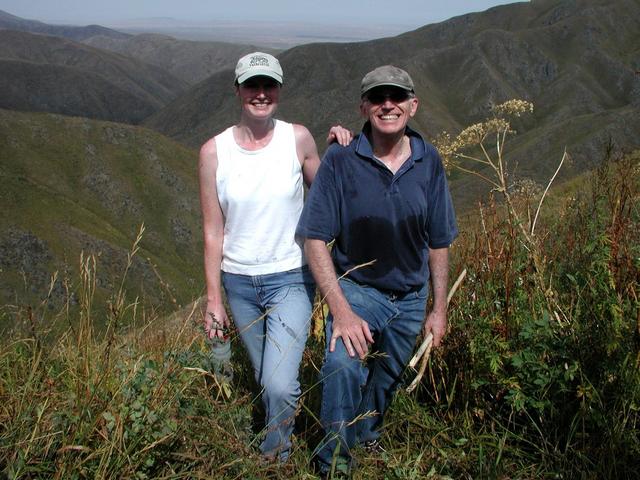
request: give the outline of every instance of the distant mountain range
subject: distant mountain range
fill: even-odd
[[[349,44],[314,44],[295,47],[279,55],[285,74],[280,111],[282,119],[306,124],[322,146],[328,127],[337,121],[359,130],[361,122],[358,116],[359,86],[363,74],[379,65],[390,63],[407,69],[413,76],[422,103],[414,125],[430,137],[445,130],[455,133],[465,126],[478,121],[488,112],[490,106],[512,98],[524,98],[535,103],[535,115],[518,123],[521,134],[510,148],[518,162],[517,174],[541,181],[549,177],[567,145],[573,155],[574,164],[562,173],[570,175],[594,165],[610,138],[619,146],[640,146],[640,3],[636,0],[546,0],[495,7],[482,13],[465,15],[392,38]],[[215,74],[180,97],[145,121],[146,125],[195,148],[212,135],[236,121],[238,109],[237,99],[228,92],[233,79],[230,71]],[[465,178],[453,190],[467,201],[473,192]]]
[[[334,10],[332,22],[319,20],[313,21],[288,20],[284,19],[278,21],[249,19],[252,14],[248,14],[246,19],[201,19],[197,21],[183,21],[171,18],[142,18],[114,23],[109,26],[125,33],[136,34],[152,33],[166,35],[180,39],[202,42],[223,42],[235,44],[250,44],[261,45],[260,49],[271,48],[282,50],[303,44],[323,42],[356,42],[398,35],[416,27],[416,17],[407,16],[405,25],[392,23],[382,20],[375,23],[350,21],[342,18],[338,12]],[[423,18],[423,11],[417,15]]]
[[[280,50],[252,45],[217,41],[194,41],[177,39],[170,36],[153,33],[144,33],[137,35],[132,35],[98,25],[82,26],[66,26],[52,25],[37,21],[24,19],[0,10],[0,30],[12,30],[60,37],[83,43],[92,47],[121,54],[160,68],[164,71],[180,79],[187,85],[198,83],[214,73],[226,69],[235,67],[238,58],[245,54],[259,50],[275,54]],[[1,43],[7,39],[0,39]]]
[[[73,271],[80,251],[100,253],[99,289],[104,296],[111,290],[139,224],[144,221],[148,229],[131,280],[154,301],[165,302],[168,296],[155,272],[171,285],[180,304],[197,297],[202,289],[200,221],[197,194],[197,146],[239,119],[239,104],[233,92],[233,67],[238,56],[255,47],[181,41],[159,35],[128,36],[94,27],[61,27],[53,37],[44,23],[22,20],[0,11],[0,109],[0,164],[2,210],[0,216],[0,297],[6,301],[38,299],[52,270]],[[640,147],[640,3],[636,0],[536,0],[493,8],[481,13],[465,15],[394,37],[359,43],[315,43],[296,47],[279,54],[285,74],[279,117],[309,127],[322,151],[328,126],[339,122],[358,131],[362,121],[358,115],[360,80],[365,73],[387,62],[407,69],[414,78],[421,105],[413,124],[430,139],[445,129],[453,133],[484,118],[491,106],[511,98],[523,98],[535,103],[535,114],[514,124],[520,134],[507,147],[514,179],[526,177],[545,184],[567,146],[574,162],[560,173],[565,180],[597,164],[609,144],[628,149]],[[488,189],[467,176],[452,174],[450,181],[457,209],[461,212]],[[59,115],[19,112],[15,110],[46,112],[142,124],[157,130]]]
[[[165,35],[153,34],[141,34],[124,38],[118,38],[107,35],[98,35],[86,39],[82,42],[94,47],[119,53],[162,68],[191,85],[199,82],[219,71],[235,67],[238,58],[248,53],[259,50],[274,54],[277,50],[260,48],[256,46],[209,41],[205,42],[181,40]]]
[[[159,109],[186,89],[187,84],[161,68],[141,62],[132,58],[88,46],[63,38],[10,30],[0,30],[0,108],[33,111],[44,111],[131,123],[137,123]]]
[[[80,26],[73,26],[51,25],[38,21],[21,18],[0,10],[0,29],[7,29],[37,33],[62,37],[77,41],[81,41],[98,35],[107,37],[124,39],[131,35],[124,33],[98,25]]]

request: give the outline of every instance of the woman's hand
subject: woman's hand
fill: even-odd
[[[330,128],[327,139],[327,146],[334,142],[338,142],[342,146],[348,146],[353,138],[353,132],[345,128],[340,125],[335,125]]]
[[[224,338],[228,333],[230,322],[223,305],[212,302],[208,302],[204,314],[204,330],[208,339],[216,338]]]

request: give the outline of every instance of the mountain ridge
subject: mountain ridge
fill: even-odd
[[[561,174],[568,177],[588,168],[593,159],[583,153],[595,154],[606,147],[599,132],[607,131],[615,143],[623,147],[638,147],[640,140],[625,129],[612,130],[605,124],[591,125],[586,132],[575,131],[570,120],[585,115],[609,122],[619,110],[625,112],[624,122],[639,129],[640,79],[635,72],[640,69],[640,27],[640,4],[629,0],[560,0],[498,6],[481,13],[468,14],[390,38],[350,44],[315,44],[298,46],[284,52],[279,56],[285,75],[278,117],[308,126],[321,149],[327,130],[332,124],[340,123],[357,130],[361,125],[358,112],[360,78],[380,64],[393,63],[412,73],[421,105],[412,123],[430,139],[444,130],[455,133],[468,125],[481,121],[490,111],[490,107],[512,98],[522,98],[535,103],[534,116],[517,123],[527,133],[513,140],[511,149],[522,173],[542,183],[554,171],[565,145],[574,153],[574,163]],[[227,92],[233,83],[232,71],[224,71],[213,75],[147,119],[144,124],[194,148],[235,121],[238,115],[237,100]]]
[[[0,29],[6,29],[22,31],[33,33],[58,36],[73,40],[80,41],[98,35],[107,36],[111,38],[127,38],[131,35],[98,25],[79,26],[63,25],[55,25],[49,24],[35,20],[26,19],[11,14],[0,9]]]
[[[82,43],[98,48],[111,51],[132,57],[149,64],[162,68],[191,85],[201,81],[218,71],[235,67],[238,58],[248,53],[259,50],[268,53],[278,53],[275,49],[247,45],[235,44],[224,42],[180,40],[166,35],[145,33],[125,38],[116,38],[104,36],[95,36],[85,39]]]
[[[0,60],[4,65],[1,81],[7,88],[0,96],[0,108],[17,108],[28,111],[42,111],[135,123],[159,109],[186,89],[187,84],[162,69],[116,53],[105,51],[64,38],[11,30],[0,30]],[[117,98],[110,96],[114,92],[118,92]]]

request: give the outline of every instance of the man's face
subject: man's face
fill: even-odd
[[[418,104],[418,99],[412,94],[401,88],[390,86],[381,86],[374,88],[367,92],[363,98],[360,106],[362,115],[370,121],[372,128],[380,133],[387,134],[394,134],[404,130],[410,118],[414,116],[417,110]]]
[[[280,85],[276,80],[266,76],[255,76],[248,79],[237,87],[237,94],[241,100],[243,111],[251,117],[262,118],[268,118],[274,114],[279,101]]]

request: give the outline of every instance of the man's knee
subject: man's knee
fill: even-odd
[[[337,339],[335,350],[332,353],[327,350],[322,370],[322,376],[324,380],[333,377],[344,380],[355,380],[362,384],[362,373],[363,367],[362,363],[358,357],[350,357],[341,339]]]

